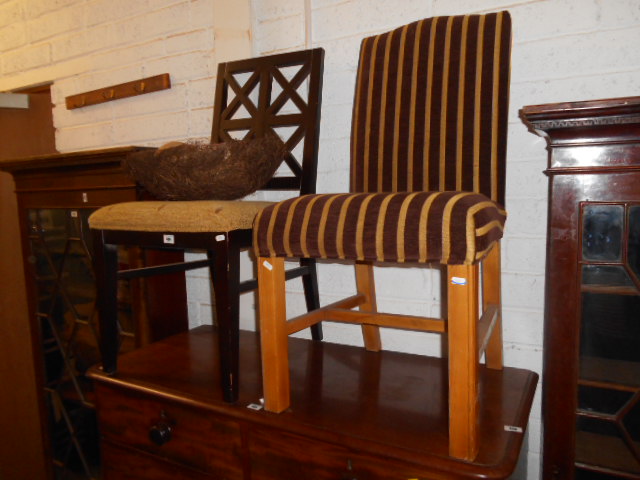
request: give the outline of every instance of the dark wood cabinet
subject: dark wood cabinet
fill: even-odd
[[[105,480],[164,478],[247,480],[341,479],[346,480],[423,480],[508,478],[519,458],[538,375],[525,370],[506,368],[502,371],[481,368],[480,423],[480,451],[473,463],[453,458],[448,453],[447,360],[395,352],[368,352],[363,348],[295,338],[289,338],[292,382],[292,407],[279,415],[261,409],[262,391],[259,337],[255,332],[240,332],[240,363],[242,374],[238,403],[224,403],[219,385],[218,346],[215,328],[204,326],[174,336],[120,356],[118,375],[110,377],[93,368],[103,449]]]
[[[569,479],[640,478],[640,97],[632,97],[523,107],[521,116],[530,129],[545,138],[548,144],[549,162],[545,172],[549,178],[549,193],[544,342],[543,403],[543,479]]]
[[[98,319],[95,307],[95,290],[92,266],[92,248],[87,219],[96,208],[116,202],[139,200],[143,194],[122,168],[120,161],[136,147],[124,147],[105,150],[37,156],[0,161],[0,170],[11,173],[15,184],[28,303],[32,355],[34,360],[37,387],[40,394],[38,407],[48,462],[50,466],[49,476],[94,478],[98,475],[99,455],[97,426],[95,416],[93,385],[85,375],[89,368],[100,361],[96,337]],[[120,299],[123,348],[130,349],[187,329],[186,295],[183,275],[122,286]],[[136,265],[151,264],[157,261],[156,254],[131,249],[121,251],[122,261]]]

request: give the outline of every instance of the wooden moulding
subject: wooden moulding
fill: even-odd
[[[82,93],[66,97],[66,105],[67,109],[74,109],[107,102],[114,100],[135,96],[171,88],[170,76],[167,72],[159,75],[108,87]]]

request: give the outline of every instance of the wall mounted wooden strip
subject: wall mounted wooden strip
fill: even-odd
[[[131,97],[171,88],[170,76],[167,72],[159,75],[108,87],[82,93],[66,97],[66,105],[67,109],[74,109],[107,102],[114,100]]]

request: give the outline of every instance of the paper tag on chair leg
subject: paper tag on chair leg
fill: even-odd
[[[263,266],[270,271],[274,268],[273,267],[270,263],[269,261],[265,260],[263,262]]]
[[[467,279],[466,278],[458,277],[452,277],[451,279],[451,283],[457,285],[466,285],[467,281]]]

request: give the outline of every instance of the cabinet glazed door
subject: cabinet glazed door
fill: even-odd
[[[591,478],[586,471],[606,472],[640,476],[640,204],[622,203],[582,203],[581,208],[581,256],[580,267],[581,288],[580,343],[577,420],[576,427],[576,478]]]
[[[100,362],[98,346],[95,281],[92,266],[92,254],[91,237],[87,220],[93,209],[42,208],[28,210],[29,246],[29,260],[32,264],[36,296],[35,308],[40,330],[44,360],[44,388],[51,435],[54,464],[59,471],[81,473],[84,478],[94,478],[98,460],[98,435],[93,398],[92,385],[85,375],[88,368]],[[124,339],[133,340],[133,323],[129,289],[121,288],[121,325]]]

